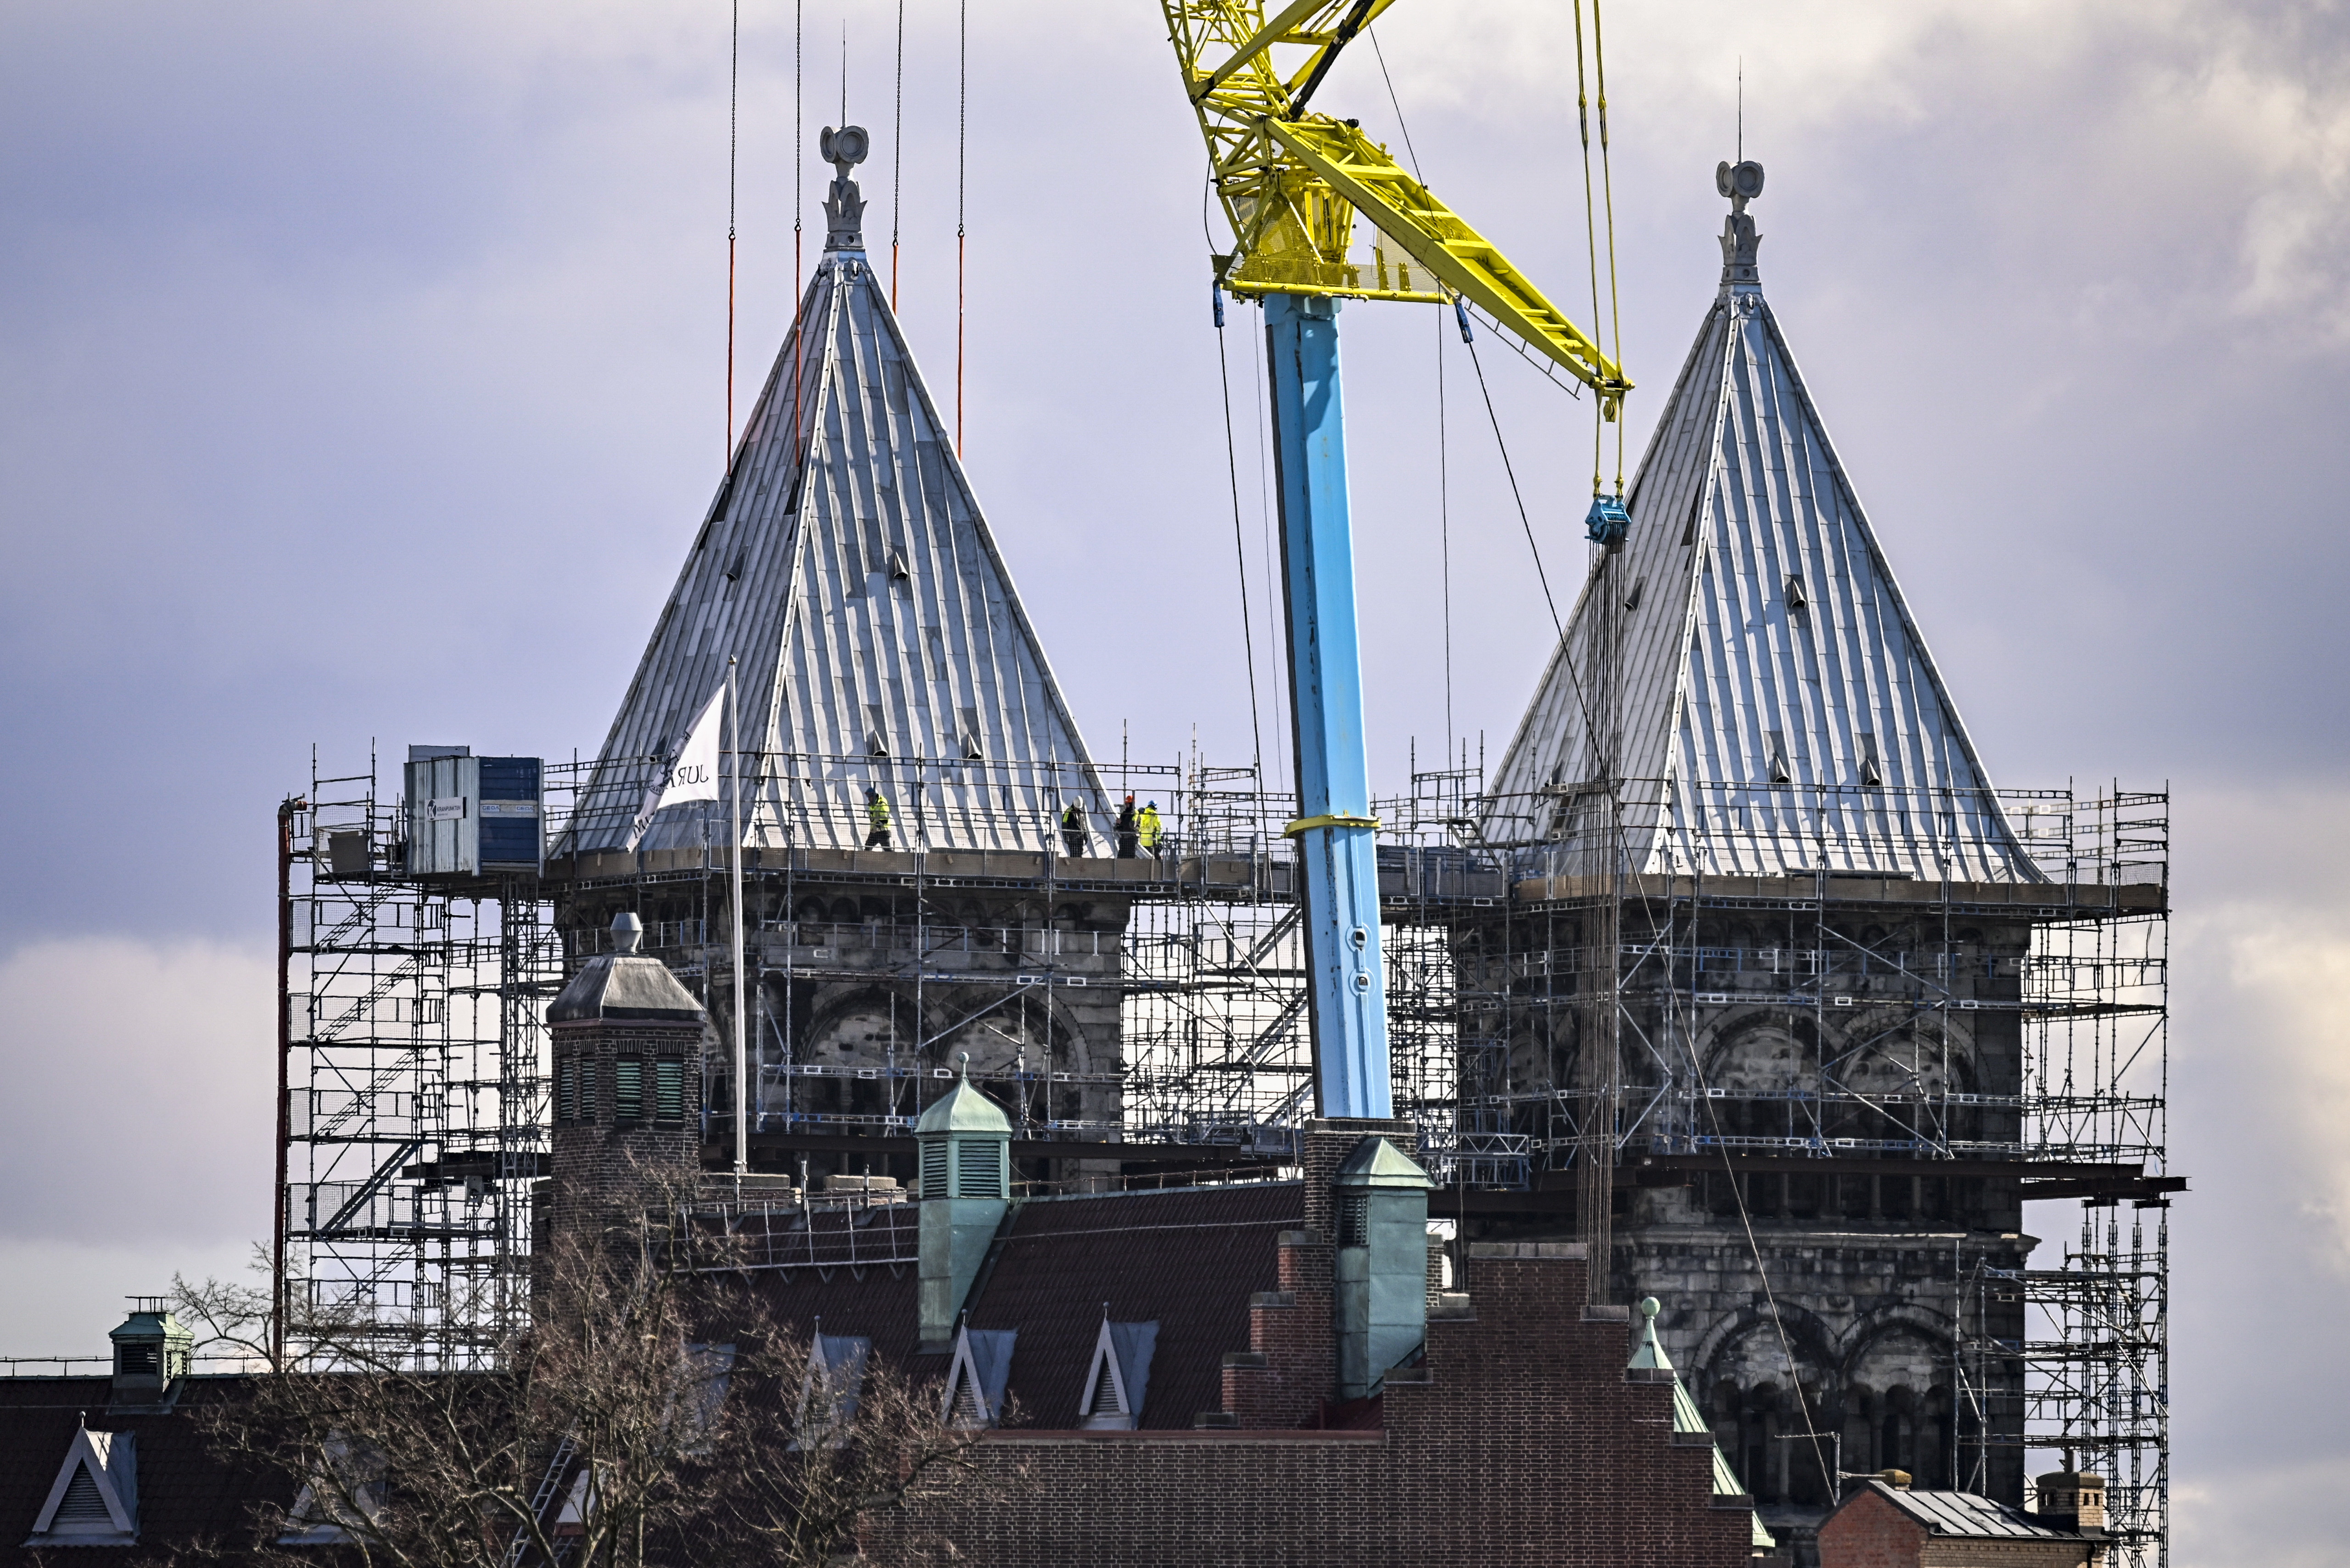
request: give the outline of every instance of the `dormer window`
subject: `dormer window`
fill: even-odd
[[[862,1381],[871,1349],[871,1340],[865,1336],[828,1335],[818,1333],[812,1345],[794,1422],[795,1435],[789,1449],[820,1445],[835,1447],[847,1443],[860,1407]]]
[[[1016,1330],[972,1331],[967,1324],[959,1329],[948,1377],[942,1415],[948,1425],[967,1428],[993,1427],[1000,1423]]]
[[[314,1474],[300,1489],[277,1543],[287,1545],[338,1545],[352,1542],[351,1528],[367,1526],[377,1518],[383,1502],[385,1465],[382,1456],[352,1442],[341,1432],[331,1432],[325,1442]]]
[[[1157,1322],[1116,1324],[1104,1317],[1087,1378],[1080,1411],[1080,1428],[1087,1429],[1132,1430],[1139,1425],[1158,1327]]]
[[[76,1433],[24,1546],[131,1545],[138,1540],[138,1506],[134,1436],[127,1432],[92,1432],[84,1428]]]

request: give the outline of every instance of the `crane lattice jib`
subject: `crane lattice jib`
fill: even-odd
[[[1463,297],[1601,395],[1603,410],[1613,419],[1630,383],[1617,366],[1490,243],[1351,123],[1305,108],[1340,48],[1393,4],[1393,0],[1297,0],[1267,20],[1263,0],[1160,0],[1208,150],[1212,179],[1234,236],[1234,251],[1214,259],[1219,283],[1241,295],[1280,293],[1423,301]],[[1348,262],[1353,220],[1359,211],[1377,231],[1371,266]],[[1280,76],[1270,51],[1282,44],[1312,51],[1291,77]],[[1383,240],[1403,252],[1390,263]]]

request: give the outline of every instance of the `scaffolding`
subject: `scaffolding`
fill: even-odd
[[[545,1172],[546,1115],[543,1009],[562,971],[536,878],[516,876],[468,883],[430,882],[405,875],[403,815],[380,794],[373,757],[366,773],[332,776],[313,768],[309,792],[288,806],[282,929],[287,1093],[280,1210],[285,1240],[276,1290],[290,1355],[304,1358],[305,1325],[333,1322],[335,1343],[392,1365],[463,1369],[495,1365],[508,1338],[528,1324],[529,1183]]]
[[[1627,781],[1601,799],[1496,802],[1465,754],[1376,803],[1394,1097],[1438,1186],[1461,1197],[1497,1193],[1573,1217],[1601,1160],[1611,1214],[1628,1189],[1674,1182],[1716,1210],[1939,1223],[1983,1213],[1987,1183],[2085,1205],[2059,1267],[2019,1267],[1995,1245],[1953,1244],[1947,1271],[1957,1300],[1946,1483],[1987,1490],[2040,1449],[2105,1465],[2117,1548],[2131,1564],[2163,1563],[2167,1490],[2167,797],[2110,789],[2002,792],[1995,802],[1784,801],[1754,829],[1783,839],[1798,818],[1820,845],[1864,809],[1954,817],[1999,810],[2045,880],[1997,889],[1825,870],[1776,878],[1700,875],[1695,846],[1673,844],[1659,782]],[[1197,757],[1100,773],[1166,801],[1162,853],[1104,883],[1099,863],[919,849],[877,887],[910,895],[899,919],[851,919],[806,894],[844,879],[764,852],[745,896],[748,952],[768,975],[864,981],[914,1000],[874,1064],[819,1061],[798,1043],[803,1020],[756,1016],[755,1133],[904,1137],[941,1071],[919,1021],[924,987],[1002,988],[1001,1018],[1041,1002],[1038,1050],[978,1071],[1033,1139],[1214,1147],[1238,1165],[1287,1166],[1315,1099],[1286,802],[1251,768],[1218,768]],[[285,1212],[312,1306],[372,1314],[408,1356],[482,1365],[527,1316],[528,1187],[545,1155],[543,1001],[607,939],[584,923],[559,929],[557,893],[615,889],[647,910],[646,944],[708,1000],[727,962],[721,853],[676,851],[557,889],[529,877],[432,886],[400,871],[401,811],[380,801],[373,771],[314,782],[293,836],[295,1091]],[[1700,1045],[1732,1015],[1774,1015],[1804,1039],[1900,1030],[1899,1073],[1821,1059],[1783,1083],[1712,1075]],[[1055,995],[1115,1002],[1118,1057],[1079,1074],[1055,1062]],[[1124,921],[1116,931],[1067,929],[1057,913],[1069,889],[1111,894]],[[545,769],[550,844],[589,767]],[[1577,1045],[1594,1032],[1599,996],[1621,1073],[1594,1075]],[[1627,845],[1659,841],[1669,872],[1608,868]],[[832,779],[845,760],[775,758],[762,772]],[[1549,830],[1530,842],[1488,843],[1482,825],[1517,818]],[[1987,1040],[2012,1040],[2014,1059],[1993,1071],[1970,1059]],[[725,1060],[713,1060],[704,1106],[729,1106]],[[906,774],[970,763],[855,759]],[[1032,917],[988,919],[986,898],[1027,902]]]

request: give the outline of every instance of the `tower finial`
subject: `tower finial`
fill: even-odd
[[[1717,191],[1731,201],[1731,211],[1721,237],[1724,264],[1722,286],[1759,286],[1756,253],[1761,236],[1756,231],[1753,219],[1745,212],[1749,202],[1760,196],[1764,183],[1764,170],[1759,161],[1742,159],[1735,164],[1723,161],[1717,167]]]
[[[1629,1364],[1632,1368],[1672,1370],[1673,1365],[1658,1339],[1656,1322],[1661,1304],[1655,1296],[1642,1298],[1636,1309],[1643,1320],[1639,1338]]]
[[[826,250],[863,250],[861,219],[866,203],[849,171],[866,159],[869,150],[869,135],[862,126],[846,125],[839,128],[824,127],[819,140],[819,156],[834,164],[837,172],[823,203],[828,223]]]

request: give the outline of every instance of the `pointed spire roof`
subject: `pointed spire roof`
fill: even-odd
[[[867,789],[882,792],[897,847],[1043,849],[1065,800],[1075,795],[1097,813],[1107,795],[940,416],[862,246],[862,200],[849,171],[867,151],[861,128],[827,129],[824,147],[838,171],[827,194],[828,242],[726,474],[700,527],[579,803],[564,854],[621,848],[650,784],[735,659],[745,742],[762,755],[743,803],[745,845],[858,847],[868,835]],[[729,801],[667,807],[643,836],[648,851],[724,843]]]
[[[1770,877],[1826,869],[1983,881],[2043,880],[2017,841],[1761,288],[1754,221],[1744,209],[1762,188],[1760,164],[1722,165],[1717,182],[1734,208],[1723,228],[1723,279],[1643,458],[1629,497],[1631,529],[1617,555],[1597,556],[1573,616],[1496,774],[1484,830],[1489,842],[1558,842],[1574,836],[1576,804],[1604,774],[1590,737],[1607,729],[1605,705],[1592,702],[1611,628],[1620,673],[1620,763],[1631,870]]]

